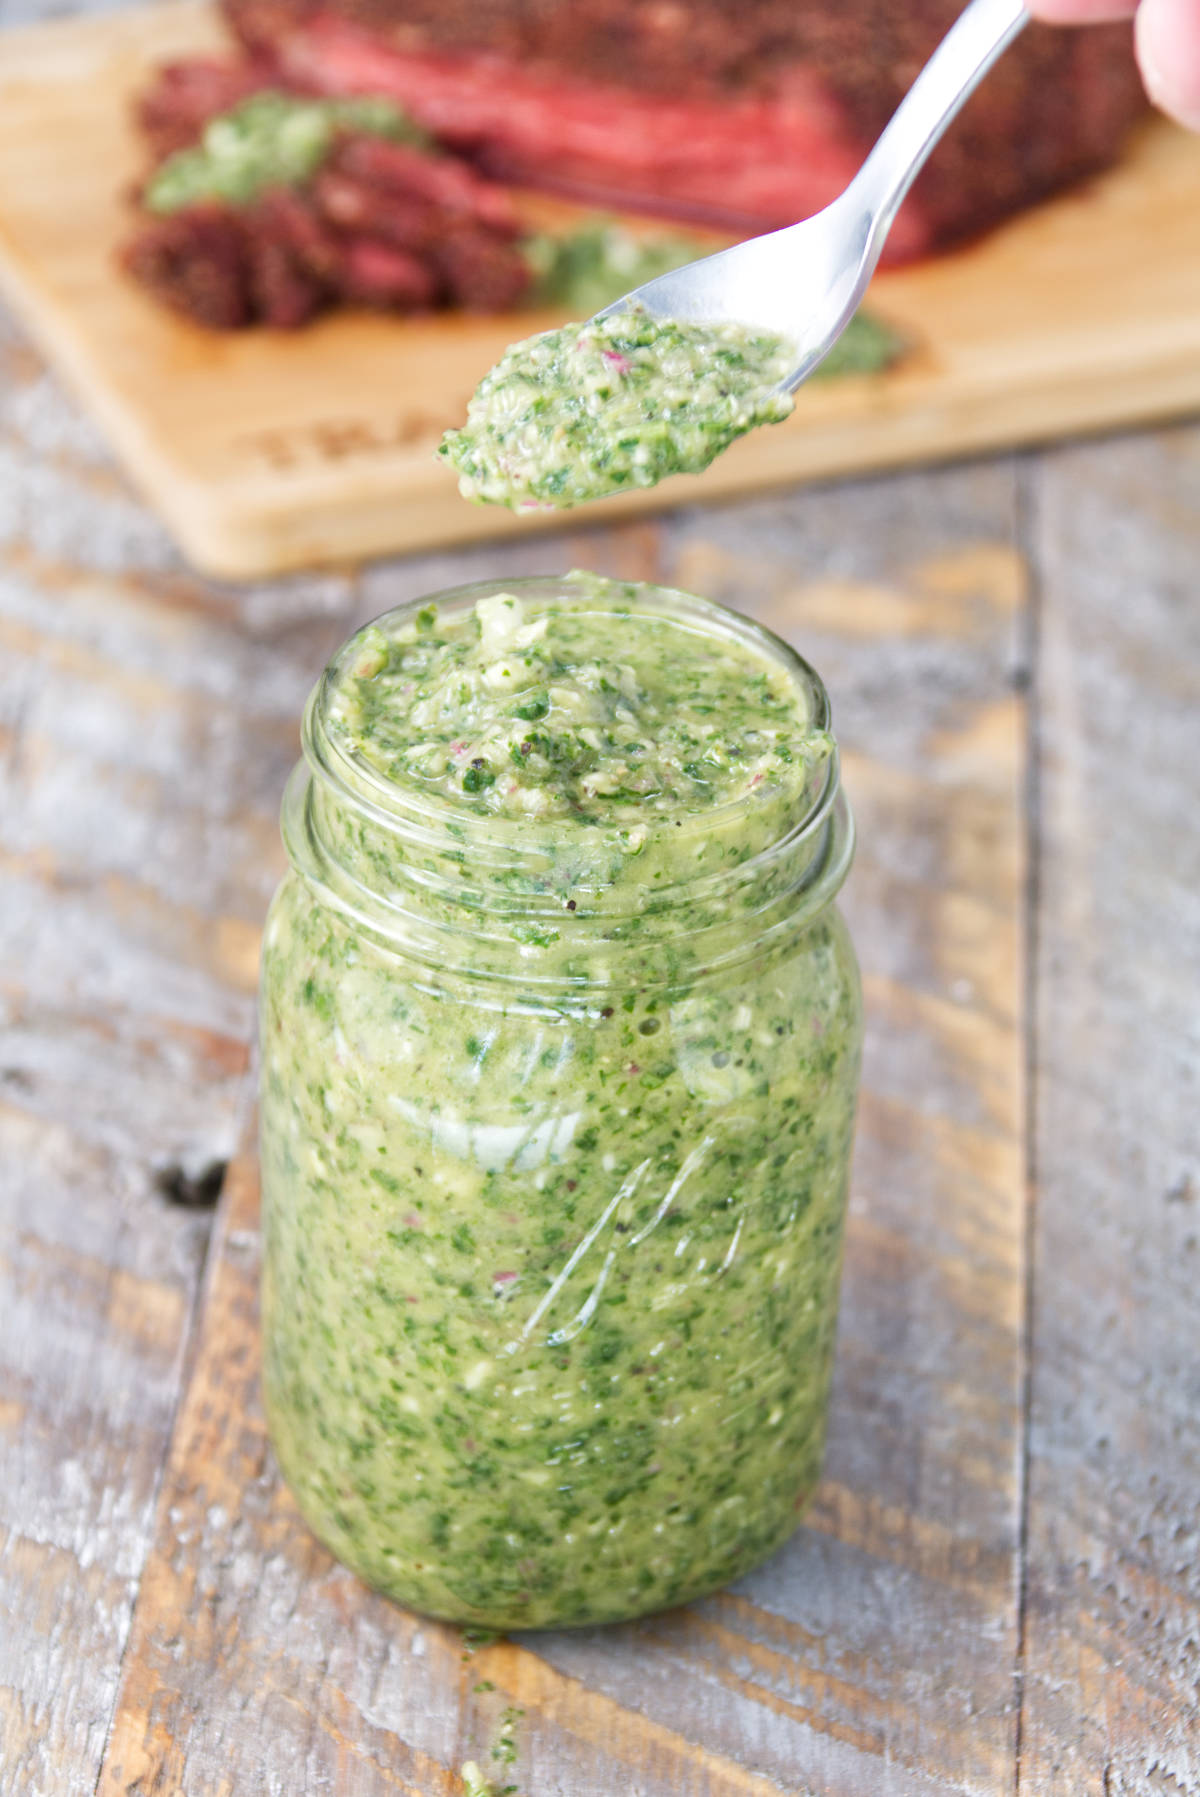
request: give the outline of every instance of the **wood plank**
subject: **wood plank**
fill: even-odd
[[[129,99],[154,61],[220,42],[213,12],[197,0],[8,34],[0,66],[0,279],[195,563],[222,576],[243,577],[320,562],[488,537],[512,539],[553,526],[554,518],[463,506],[449,471],[431,458],[442,429],[459,421],[474,384],[512,338],[554,321],[549,317],[397,321],[344,313],[297,335],[212,336],[165,315],[113,270],[113,253],[130,223],[122,196],[141,164],[129,119]],[[1140,136],[1124,165],[1109,176],[1020,220],[968,251],[877,280],[872,303],[910,338],[914,353],[884,378],[813,385],[787,425],[751,434],[697,483],[679,478],[652,492],[609,502],[608,518],[786,482],[948,455],[1196,409],[1200,402],[1200,144],[1163,123]]]
[[[695,585],[762,615],[797,641],[830,676],[863,834],[849,904],[866,966],[871,1022],[828,1467],[807,1524],[772,1565],[704,1604],[625,1628],[540,1634],[465,1653],[459,1632],[414,1618],[368,1593],[312,1541],[277,1479],[266,1441],[257,1392],[256,1197],[252,1162],[241,1163],[223,1205],[192,1378],[181,1408],[99,1788],[104,1797],[332,1788],[354,1794],[455,1792],[464,1759],[485,1764],[505,1705],[518,1705],[516,1782],[530,1794],[767,1797],[776,1792],[898,1797],[1010,1792],[1014,1775],[1023,1213],[1020,894],[1023,698],[1013,685],[1026,605],[1012,469],[972,470],[694,515],[542,547],[548,557]],[[366,577],[365,606],[433,586],[449,565],[437,559]],[[253,760],[256,725],[248,715],[238,756]],[[836,595],[819,571],[836,566]]]
[[[258,767],[239,768],[227,760],[228,714],[244,704],[255,677],[254,650],[229,613],[171,566],[159,529],[127,498],[92,435],[48,384],[39,363],[0,319],[0,1619],[0,1790],[10,1797],[92,1797],[103,1750],[185,1364],[212,1213],[168,1204],[159,1183],[168,1168],[194,1173],[229,1157],[245,1110],[258,921],[277,851],[270,811],[294,738],[297,671],[274,723],[270,682],[255,699],[265,719]]]
[[[1036,1123],[1037,1201],[1033,1292],[1028,1584],[1020,1790],[1030,1797],[1193,1797],[1200,1789],[1200,1242],[1200,841],[1194,828],[1200,743],[1200,620],[1195,601],[1200,552],[1200,434],[1195,429],[1065,452],[1046,461],[1039,482],[1035,540],[1043,571],[1037,696],[1042,850],[1039,880]]]

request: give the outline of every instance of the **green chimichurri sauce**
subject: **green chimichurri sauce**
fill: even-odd
[[[712,245],[676,232],[663,231],[635,232],[618,223],[598,216],[563,234],[535,233],[523,240],[523,251],[534,278],[530,298],[534,304],[567,308],[576,316],[587,317],[640,286],[710,252]]]
[[[479,602],[469,616],[444,623],[432,607],[399,630],[372,626],[363,632],[330,700],[330,729],[349,751],[391,782],[410,784],[455,803],[469,800],[472,811],[634,825],[652,816],[708,812],[762,789],[756,802],[783,790],[794,804],[813,764],[825,765],[833,739],[804,718],[785,668],[732,659],[725,645],[688,636],[671,625],[641,622],[635,659],[631,659],[632,617],[627,610],[528,614],[520,598],[500,592]]]
[[[248,205],[271,186],[298,186],[311,178],[325,162],[340,130],[361,132],[399,142],[427,145],[432,141],[395,103],[377,96],[326,99],[302,97],[265,89],[207,122],[200,143],[180,150],[169,156],[147,181],[142,200],[150,211],[165,215],[201,201],[220,200],[232,205]]]
[[[834,763],[818,691],[783,651],[701,603],[575,576],[382,619],[337,656],[317,699],[310,754],[324,772],[292,793],[286,827],[294,863],[267,921],[262,996],[265,1383],[272,1436],[287,1479],[318,1534],[369,1581],[419,1610],[494,1627],[606,1620],[682,1601],[741,1574],[787,1537],[818,1474],[831,1358],[861,1021],[854,958],[831,899],[845,866],[835,819],[810,839],[797,825],[822,815]]]
[[[699,473],[735,440],[757,425],[783,421],[793,410],[793,397],[778,387],[794,364],[795,352],[783,339],[738,325],[712,326],[654,319],[642,308],[630,307],[584,325],[571,324],[513,345],[483,380],[469,404],[465,428],[445,434],[439,454],[458,471],[460,491],[468,498],[518,509],[532,505],[569,507],[631,488],[649,488],[673,473]]]

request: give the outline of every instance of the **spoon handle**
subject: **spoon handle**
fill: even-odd
[[[983,76],[1030,20],[1021,0],[971,0],[914,82],[848,190],[873,217],[871,234],[875,255],[869,258],[872,267],[902,200],[938,140]]]

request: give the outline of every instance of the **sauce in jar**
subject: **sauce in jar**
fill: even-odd
[[[311,1525],[341,1559],[397,1600],[443,1618],[500,1628],[613,1620],[686,1600],[738,1576],[773,1551],[792,1530],[820,1470],[860,1047],[858,972],[834,899],[850,861],[851,835],[823,688],[793,652],[742,618],[685,595],[579,576],[461,590],[384,616],[341,649],[314,692],[283,819],[291,863],[266,925],[262,998],[265,1387],[272,1436],[284,1473]]]

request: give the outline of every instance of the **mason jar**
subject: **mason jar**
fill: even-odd
[[[315,1534],[372,1586],[433,1617],[494,1628],[599,1623],[681,1603],[736,1578],[775,1551],[795,1527],[821,1468],[862,1029],[853,949],[834,901],[851,861],[852,833],[820,679],[788,646],[736,613],[682,593],[573,576],[461,588],[386,615],[339,650],[312,694],[282,816],[289,866],[266,922],[261,1001],[264,1389],[271,1436],[284,1475]],[[421,630],[487,632],[498,604],[617,635],[629,653],[618,678],[634,691],[643,652],[737,672],[731,694],[773,691],[808,730],[802,773],[758,783],[706,810],[634,809],[547,809],[522,791],[520,815],[503,815],[474,755],[451,793],[387,774],[345,731],[343,692],[396,643],[421,667]],[[717,746],[692,778],[716,781]],[[513,716],[556,705],[554,686]],[[777,776],[790,754],[776,729]]]

